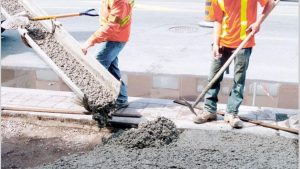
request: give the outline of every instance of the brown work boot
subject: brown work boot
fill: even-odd
[[[229,113],[226,113],[224,117],[224,121],[229,123],[233,128],[241,128],[243,127],[243,123],[237,115]]]
[[[195,122],[193,123],[200,124],[207,122],[212,121],[217,119],[217,117],[216,113],[204,112],[200,114],[195,117],[194,118],[193,120]]]

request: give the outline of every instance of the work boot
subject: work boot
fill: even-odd
[[[217,117],[216,113],[204,112],[200,114],[195,117],[194,118],[193,120],[195,122],[193,123],[200,124],[207,122],[212,121],[217,119]]]
[[[129,105],[128,101],[122,101],[124,102],[117,101],[115,106],[117,110],[124,108],[127,108]]]
[[[226,113],[224,117],[224,121],[229,123],[233,128],[241,128],[243,127],[243,123],[240,119],[236,114],[228,113]]]

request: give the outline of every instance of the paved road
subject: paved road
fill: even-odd
[[[204,15],[204,0],[140,0],[136,0],[136,6],[134,10],[131,39],[120,55],[120,66],[123,71],[134,72],[147,72],[156,73],[179,74],[207,75],[211,58],[210,47],[212,29],[206,28],[201,28],[197,25],[202,19]],[[298,2],[280,2],[280,3],[263,25],[261,31],[257,36],[257,45],[253,51],[250,65],[248,73],[248,78],[289,82],[298,82],[298,18]],[[2,36],[2,65],[6,66],[27,64],[27,66],[45,67],[34,53],[20,42],[17,32],[13,31],[5,31]],[[50,14],[81,11],[90,8],[99,8],[99,0],[77,0],[79,1],[65,0],[56,1],[50,0],[43,1],[35,0],[45,10]],[[84,17],[76,17],[78,18],[61,19],[60,21],[64,26],[76,39],[82,43],[98,28],[98,18]],[[96,51],[96,47],[88,52],[91,57]],[[233,77],[230,73],[227,77]],[[233,68],[231,65],[231,73]]]

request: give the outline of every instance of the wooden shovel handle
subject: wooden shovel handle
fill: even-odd
[[[44,16],[32,18],[30,18],[30,20],[35,21],[43,20],[47,20],[61,18],[72,17],[76,16],[80,16],[80,13],[71,13],[69,14],[55,15]]]
[[[207,92],[213,85],[217,80],[224,72],[236,56],[239,51],[244,47],[249,40],[254,34],[254,32],[250,32],[247,36],[238,47],[230,57],[221,68],[215,75],[211,81],[208,84],[197,98],[192,107],[195,108]],[[272,11],[275,6],[279,3],[279,0],[276,0],[274,6],[270,12]],[[271,13],[268,13],[266,17],[265,18]]]

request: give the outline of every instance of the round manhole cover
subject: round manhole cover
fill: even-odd
[[[169,29],[170,32],[179,33],[195,33],[199,31],[199,28],[195,26],[186,26],[182,25],[184,26],[174,26],[170,28]]]

